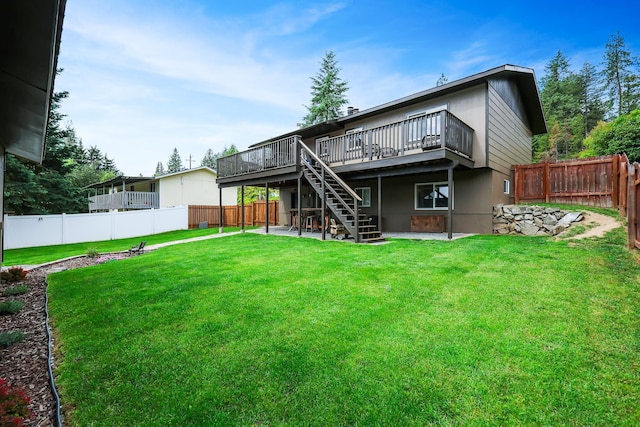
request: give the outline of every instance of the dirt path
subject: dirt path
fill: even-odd
[[[602,237],[609,231],[622,226],[622,224],[616,219],[609,216],[586,211],[583,214],[584,218],[582,222],[574,223],[572,227],[583,225],[588,227],[589,226],[594,225],[593,227],[589,228],[583,233],[571,237],[571,239],[580,239],[592,237]]]

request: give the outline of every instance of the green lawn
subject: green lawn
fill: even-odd
[[[94,250],[100,253],[124,251],[145,240],[149,245],[219,233],[217,226],[215,228],[184,230],[180,230],[146,236],[123,239],[60,245],[24,248],[7,250],[4,251],[4,266],[39,264],[57,260],[77,255],[83,255]],[[227,232],[239,230],[239,228],[224,227],[224,231]],[[256,227],[246,227],[246,229],[254,228]]]
[[[574,242],[512,236],[477,236],[451,242],[397,240],[378,246],[248,234],[167,247],[145,255],[83,269],[58,273],[49,277],[50,310],[55,326],[58,350],[56,375],[69,425],[175,425],[180,426],[235,425],[640,425],[640,281],[636,261],[626,252],[624,231],[620,228],[605,238]]]

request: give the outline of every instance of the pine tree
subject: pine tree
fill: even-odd
[[[585,62],[578,75],[580,90],[580,108],[583,121],[583,130],[582,137],[586,137],[589,131],[595,127],[599,121],[604,120],[606,109],[603,100],[603,94],[600,83],[598,79],[598,73],[594,66],[587,62]]]
[[[208,148],[202,160],[201,161],[201,166],[205,166],[215,170],[216,168],[216,162],[217,158],[214,154],[212,150],[213,149]]]
[[[333,52],[329,51],[325,55],[321,62],[321,68],[315,77],[311,77],[312,82],[311,89],[311,106],[305,106],[309,112],[303,119],[303,125],[308,126],[337,118],[343,115],[342,107],[348,104],[345,93],[348,91],[348,83],[342,80],[338,75],[340,70],[337,66],[337,61]]]
[[[631,69],[637,59],[632,58],[630,51],[626,47],[623,37],[618,33],[612,35],[606,46],[604,57],[604,68],[602,72],[604,80],[604,86],[608,91],[610,98],[609,108],[617,111],[617,116],[630,112],[626,110],[633,104],[633,98],[637,96],[637,85],[634,91],[634,86],[632,82],[637,79]]]
[[[178,148],[174,148],[173,152],[169,158],[168,162],[167,163],[167,173],[173,173],[178,172],[184,170],[184,167],[183,167],[181,158],[177,149]]]
[[[158,162],[156,168],[154,175],[155,176],[160,176],[165,174],[165,172],[164,167],[162,162]]]
[[[448,82],[448,78],[446,77],[444,73],[442,73],[440,77],[438,79],[436,83],[436,87],[441,86],[447,83]]]

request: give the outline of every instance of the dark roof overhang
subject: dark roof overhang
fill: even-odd
[[[0,145],[4,146],[7,152],[35,162],[42,162],[44,153],[46,128],[54,82],[62,30],[66,0],[45,0],[15,1],[1,1],[0,8],[0,92],[2,96],[0,103]]]

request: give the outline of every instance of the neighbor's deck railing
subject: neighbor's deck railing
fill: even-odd
[[[472,159],[473,129],[446,110],[436,112],[387,124],[375,128],[358,131],[320,141],[316,147],[316,154],[328,164],[341,163],[352,160],[369,160],[400,155],[404,155],[409,151],[418,149],[427,150],[446,148]]]
[[[370,160],[413,153],[418,150],[448,149],[472,159],[473,129],[445,109],[437,112],[399,121],[370,129],[354,132],[320,141],[316,144],[315,153],[323,161],[329,164],[342,163],[352,160]],[[217,164],[218,178],[225,178],[289,166],[294,166],[299,158],[299,136],[293,136],[218,159]]]
[[[89,211],[121,209],[159,209],[159,194],[155,192],[139,192],[125,191],[121,192],[103,195],[89,196]]]

